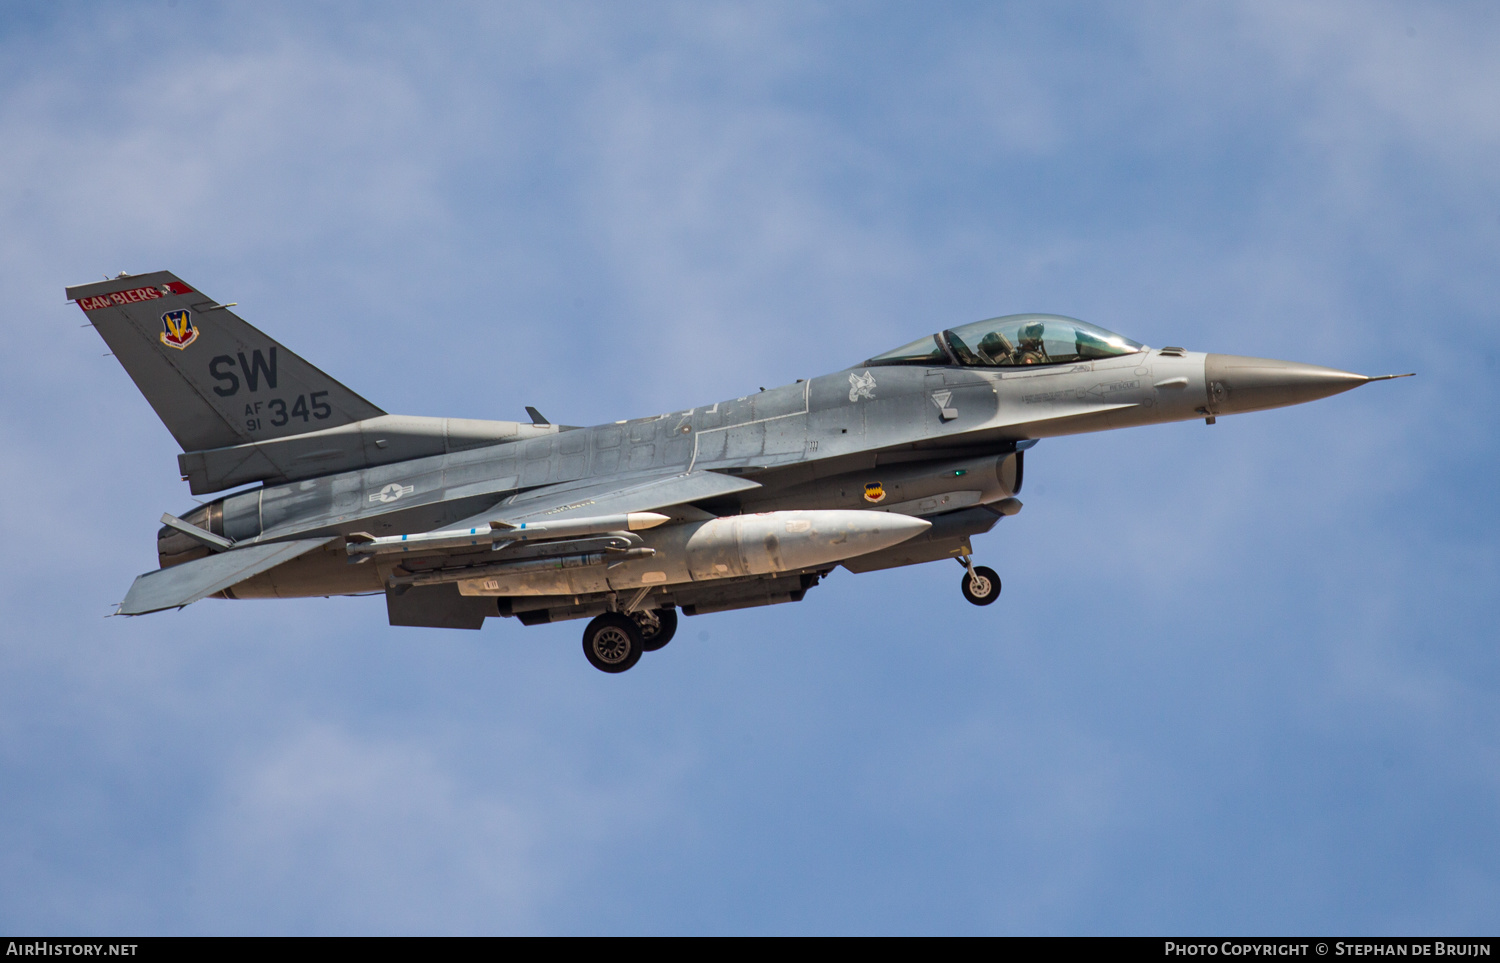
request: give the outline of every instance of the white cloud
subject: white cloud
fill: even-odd
[[[240,759],[230,769],[212,814],[195,826],[192,917],[203,931],[402,933],[465,932],[519,932],[538,928],[538,908],[556,899],[569,867],[546,862],[543,849],[563,812],[528,810],[457,784],[450,763],[436,758],[421,743],[361,738],[323,724],[292,733],[288,740],[258,749],[259,759]]]

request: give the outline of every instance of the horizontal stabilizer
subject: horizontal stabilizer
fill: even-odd
[[[185,606],[338,539],[333,537],[260,544],[235,549],[141,575],[134,581],[117,614],[136,615]]]

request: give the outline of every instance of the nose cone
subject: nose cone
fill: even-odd
[[[1211,411],[1217,414],[1237,413],[1300,404],[1340,393],[1377,379],[1333,368],[1283,361],[1208,353],[1205,360],[1205,374]]]

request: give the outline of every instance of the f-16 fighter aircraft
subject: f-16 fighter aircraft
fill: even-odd
[[[582,645],[588,661],[603,672],[623,672],[672,639],[680,611],[688,616],[798,600],[840,565],[854,574],[951,558],[963,565],[961,592],[970,603],[988,606],[1002,591],[997,573],[973,562],[972,539],[1020,511],[1025,452],[1041,438],[1274,408],[1326,397],[1381,378],[1304,364],[1146,346],[1088,323],[1050,314],[1015,315],[970,323],[929,335],[842,371],[686,410],[587,427],[557,426],[529,407],[530,423],[390,415],[169,272],[115,278],[67,289],[183,449],[178,465],[194,496],[260,483],[163,519],[156,544],[160,568],[136,578],[118,612],[130,616],[181,607],[207,597],[249,599],[384,594],[391,625],[479,629],[487,617],[514,617],[525,625],[588,618]]]

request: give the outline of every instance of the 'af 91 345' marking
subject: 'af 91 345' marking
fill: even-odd
[[[283,427],[293,418],[299,418],[305,423],[311,419],[322,420],[331,417],[331,406],[324,400],[329,391],[317,391],[305,396],[298,394],[289,409],[287,401],[281,398],[274,398],[264,402],[252,402],[245,405],[246,429],[252,431],[262,430],[266,424],[263,414],[268,415],[270,427]]]

